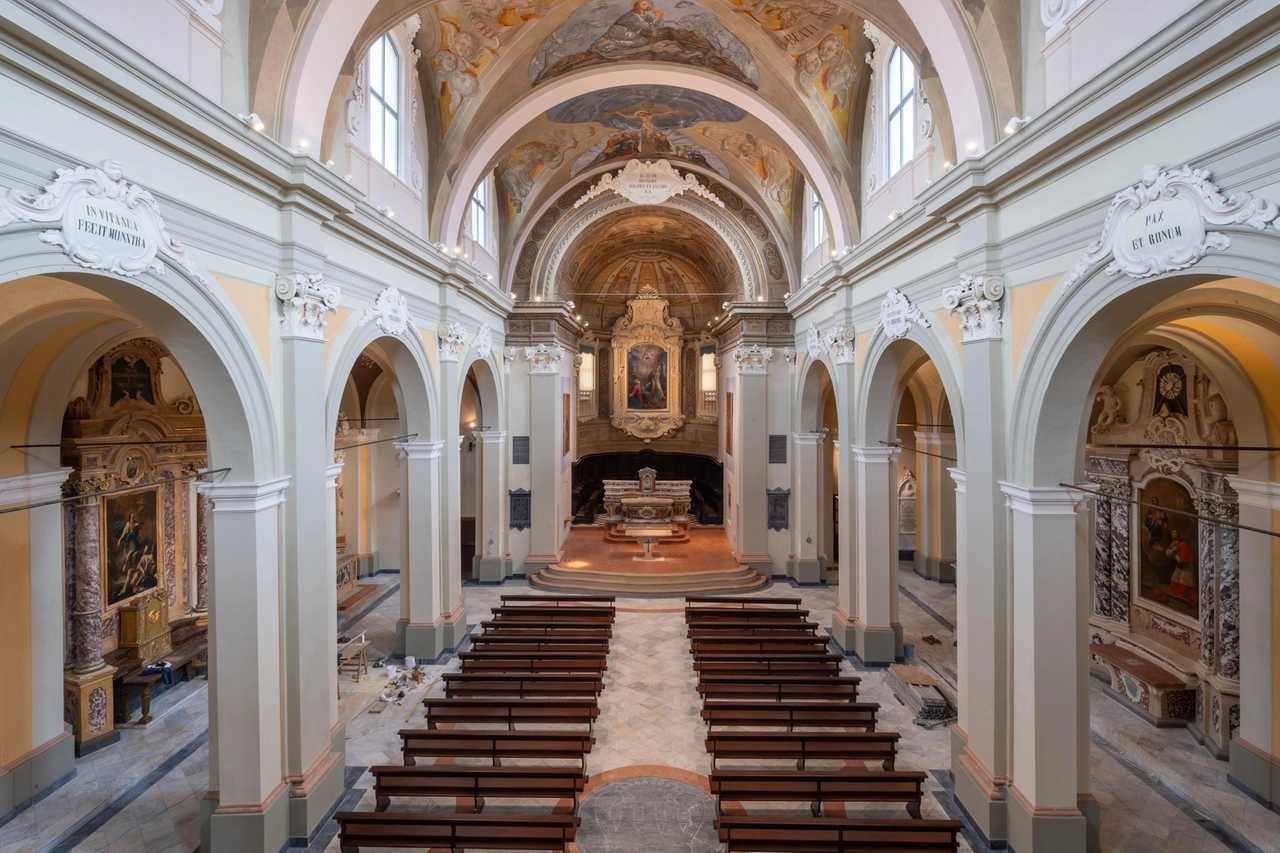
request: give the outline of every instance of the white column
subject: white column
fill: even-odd
[[[918,503],[919,511],[915,571],[930,579],[950,582],[955,580],[956,545],[955,494],[953,483],[947,473],[948,466],[955,463],[956,445],[954,434],[935,431],[916,431],[915,437],[919,454]]]
[[[822,517],[824,473],[822,469],[824,431],[809,433],[793,433],[795,485],[792,497],[793,516],[791,522],[794,558],[793,577],[800,583],[821,583],[823,570],[819,558],[823,525]]]
[[[868,447],[850,446],[856,467],[856,517],[857,608],[855,622],[854,649],[864,662],[891,663],[901,655],[901,627],[897,621],[897,520],[896,459],[900,451],[898,447]]]
[[[857,611],[857,590],[855,582],[856,536],[855,454],[851,450],[848,439],[854,434],[852,411],[856,378],[856,359],[852,344],[853,337],[851,329],[848,344],[835,354],[832,376],[837,402],[838,440],[835,444],[838,505],[836,520],[838,539],[837,543],[838,585],[836,590],[837,606],[831,625],[832,634],[841,648],[847,651],[854,649],[854,615]]]
[[[333,589],[333,609],[336,617],[332,621],[332,633],[331,644],[336,648],[337,627],[336,608],[336,547],[331,543],[336,543],[336,527],[337,519],[336,492],[337,480],[343,469],[343,464],[336,462],[327,466],[325,470],[325,492],[324,533],[325,541],[332,544],[328,549],[327,568],[329,572]],[[339,724],[338,691],[338,674],[336,666],[330,666],[328,699],[329,707],[329,723],[331,731]]]
[[[958,468],[948,468],[947,472],[954,485],[956,526],[957,530],[957,556],[955,569],[957,577],[957,603],[956,640],[958,650],[963,650],[968,641],[970,622],[966,615],[969,611],[969,584],[960,582],[966,570],[965,560],[967,527],[966,514],[966,473]],[[957,653],[958,711],[957,727],[967,732],[970,727],[969,719],[971,703],[967,694],[972,688],[968,669],[969,657],[962,653]],[[963,755],[963,741],[959,741],[953,736],[953,764]]]
[[[1085,850],[1086,820],[1080,809],[1080,798],[1090,790],[1088,774],[1081,775],[1080,751],[1088,723],[1088,695],[1085,635],[1088,612],[1088,571],[1079,564],[1092,548],[1087,511],[1077,520],[1078,491],[1059,488],[1031,488],[1001,482],[1002,491],[1008,499],[1012,573],[1011,603],[1011,672],[1012,748],[1008,806],[1008,841],[1016,850]]]
[[[1239,532],[1240,666],[1240,728],[1230,747],[1230,777],[1276,806],[1280,800],[1280,710],[1276,705],[1276,685],[1280,675],[1280,587],[1276,580],[1280,575],[1280,539],[1244,529]],[[1264,530],[1275,530],[1280,508],[1280,483],[1251,480],[1233,476],[1229,480],[1239,497],[1239,521],[1243,525]]]
[[[739,347],[735,353],[739,374],[736,404],[739,415],[734,448],[735,464],[739,477],[737,495],[741,521],[738,533],[738,559],[771,574],[773,564],[767,548],[767,482],[768,402],[767,398],[768,368],[773,355],[771,348],[752,345]]]
[[[561,558],[560,533],[563,515],[558,501],[563,449],[561,414],[561,383],[560,366],[565,351],[557,344],[541,344],[524,350],[529,363],[530,413],[530,484],[531,512],[530,553],[526,560],[527,572],[556,562]]]
[[[463,556],[461,552],[461,457],[460,410],[462,390],[465,375],[458,360],[446,345],[441,351],[439,370],[442,404],[442,435],[445,439],[440,458],[442,499],[439,507],[441,518],[439,535],[441,567],[441,606],[444,613],[444,632],[441,639],[446,649],[454,646],[449,640],[462,613],[461,602],[461,566]]]
[[[445,649],[442,642],[444,590],[443,586],[439,528],[443,514],[440,507],[441,457],[447,441],[397,444],[400,455],[401,563],[401,620],[397,624],[397,648],[399,653],[428,661],[434,660]]]
[[[486,430],[473,433],[480,447],[479,474],[477,478],[479,517],[477,521],[477,537],[480,554],[477,577],[483,582],[500,581],[511,573],[511,563],[506,534],[507,530],[506,431]]]
[[[284,760],[282,601],[280,554],[281,508],[289,481],[287,477],[258,483],[202,483],[200,491],[212,500],[212,547],[210,576],[209,665],[211,719],[210,786],[218,804],[209,822],[213,851],[236,849],[248,835],[287,838],[288,816]],[[327,660],[333,660],[329,649],[322,649]],[[247,823],[256,827],[252,833],[244,831]]]

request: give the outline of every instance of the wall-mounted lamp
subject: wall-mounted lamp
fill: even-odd
[[[1010,119],[1004,130],[1007,135],[1012,135],[1030,123],[1031,117],[1019,117],[1015,116]]]
[[[382,206],[377,208],[382,214],[388,218],[394,218],[395,215],[393,209],[389,206]]]
[[[250,114],[239,113],[236,117],[247,126],[258,132],[263,132],[265,125],[257,113],[248,113]]]

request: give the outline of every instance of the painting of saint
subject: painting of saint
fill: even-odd
[[[530,66],[530,83],[535,86],[552,78],[584,68],[620,61],[655,61],[674,62],[708,69],[758,89],[758,71],[746,46],[725,28],[711,11],[693,0],[595,0],[580,7],[540,45]]]
[[[160,585],[158,535],[158,490],[153,490],[104,498],[103,551],[103,593],[106,607],[110,607]]]
[[[655,344],[640,344],[631,348],[627,357],[628,374],[627,379],[627,410],[664,410],[668,408],[667,391],[667,351],[662,347]]]
[[[1140,549],[1140,596],[1184,615],[1199,618],[1199,534],[1194,505],[1189,492],[1182,484],[1168,478],[1157,478],[1142,489],[1139,496],[1141,503],[1138,530]]]

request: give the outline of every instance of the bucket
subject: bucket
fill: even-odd
[[[904,659],[912,659],[914,655],[914,645],[909,643],[904,643]]]

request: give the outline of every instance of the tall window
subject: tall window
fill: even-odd
[[[814,249],[821,245],[826,237],[825,215],[819,196],[814,192],[810,191],[811,218],[810,250]]]
[[[893,175],[914,157],[914,96],[915,66],[900,48],[895,47],[889,61],[888,70],[888,128],[889,176]]]
[[[470,201],[470,232],[473,239],[489,250],[487,211],[486,202],[488,191],[489,179],[487,178],[474,188]]]
[[[400,69],[399,56],[390,34],[386,34],[375,43],[370,50],[368,66],[370,85],[370,150],[372,157],[393,173],[399,175],[399,153]]]

